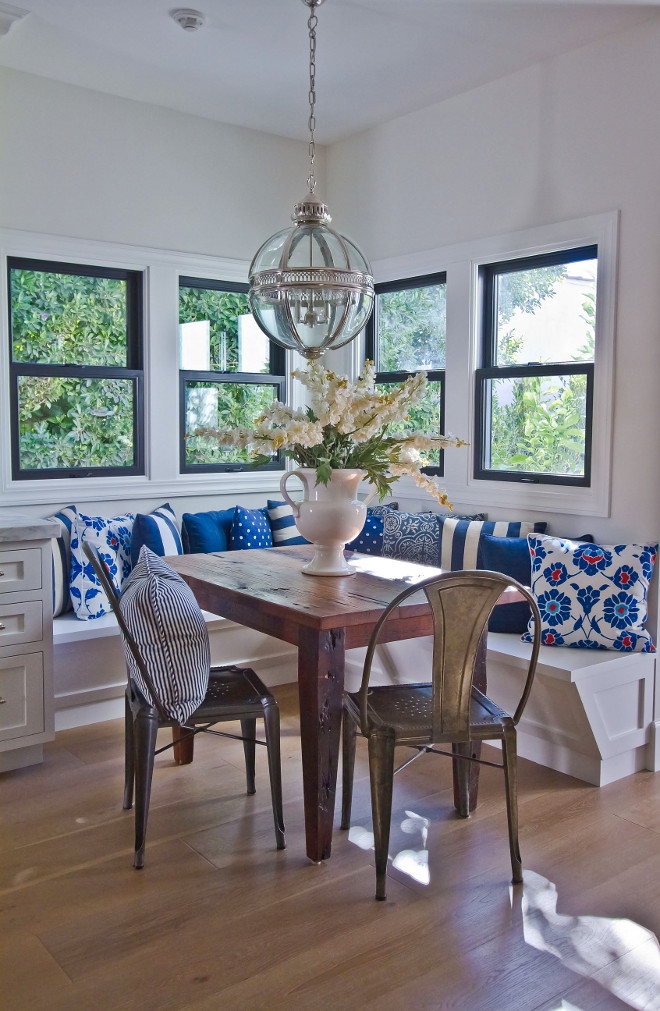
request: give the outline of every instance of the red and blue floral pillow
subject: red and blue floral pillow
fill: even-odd
[[[656,558],[658,545],[623,545],[605,546],[530,534],[527,539],[532,563],[531,588],[539,607],[542,623],[542,640],[544,644],[596,649],[613,649],[626,652],[655,652],[655,647],[644,625],[647,615],[647,593]],[[523,641],[532,641],[533,623],[531,618],[528,630],[522,636]]]

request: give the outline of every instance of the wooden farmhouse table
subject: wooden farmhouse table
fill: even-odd
[[[312,576],[302,573],[302,565],[314,555],[311,545],[173,556],[166,559],[190,586],[202,608],[298,647],[298,674],[307,856],[315,862],[330,858],[342,711],[345,649],[367,646],[373,627],[385,607],[401,590],[442,570],[354,552],[348,557],[355,574],[341,577]],[[422,590],[400,606],[384,626],[382,642],[432,635],[431,611]],[[474,806],[479,765],[472,764],[474,773],[469,795]],[[479,687],[485,688],[485,641],[478,678]],[[521,599],[513,588],[511,599]]]

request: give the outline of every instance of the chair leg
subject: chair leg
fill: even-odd
[[[356,746],[356,733],[354,723],[348,712],[344,708],[342,723],[342,806],[341,829],[346,830],[350,828]]]
[[[264,705],[264,723],[267,748],[272,805],[277,849],[281,850],[286,847],[285,834],[285,828],[283,816],[280,741],[280,716],[277,704],[272,703]]]
[[[175,762],[179,765],[186,765],[193,763],[195,735],[188,729],[183,727],[179,724],[172,725],[173,755]]]
[[[375,849],[376,879],[376,900],[386,900],[386,877],[389,845],[393,784],[395,737],[393,729],[387,728],[372,733],[368,740],[372,809]]]
[[[518,830],[517,775],[517,738],[515,726],[505,727],[502,743],[503,754],[509,839],[512,870],[512,880],[514,884],[523,882],[523,878],[521,857],[519,845]]]
[[[140,712],[134,724],[135,741],[135,845],[134,868],[139,869],[143,868],[151,787],[154,763],[154,756],[158,726],[158,719],[154,710],[153,714]]]
[[[241,727],[246,768],[247,794],[251,795],[256,792],[255,777],[255,758],[256,746],[255,742],[256,734],[256,718],[246,718],[241,720]]]
[[[469,818],[471,807],[470,803],[472,770],[472,763],[468,761],[461,761],[460,756],[465,755],[471,758],[473,746],[471,742],[459,742],[452,744],[454,777],[455,789],[455,805],[460,817]]]
[[[133,795],[135,772],[135,755],[134,722],[133,715],[128,698],[129,697],[125,697],[125,775],[123,805],[123,809],[128,810],[132,808],[133,802]]]

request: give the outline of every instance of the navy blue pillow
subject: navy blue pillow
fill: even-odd
[[[160,557],[181,554],[183,549],[174,511],[169,503],[165,503],[160,507],[154,510],[149,515],[137,514],[134,521],[131,548],[131,561],[133,566],[137,565],[142,545],[146,546],[155,554]]]
[[[224,510],[203,512],[195,514],[184,513],[182,520],[182,539],[184,553],[203,553],[229,550],[229,533],[234,515],[235,507]]]
[[[265,548],[273,546],[272,533],[267,508],[255,509],[250,509],[237,505],[234,511],[230,531],[229,543],[231,549],[246,549]]]
[[[504,537],[481,535],[479,547],[478,567],[503,573],[517,580],[525,586],[529,586],[531,582],[531,562],[528,545],[527,537]],[[522,634],[526,631],[531,613],[529,605],[523,601],[514,603],[497,605],[493,610],[488,625],[489,631],[498,632],[509,632]],[[593,542],[593,537],[587,534],[575,540]]]
[[[368,513],[363,529],[357,537],[352,541],[346,545],[346,549],[374,555],[381,555],[383,546],[383,528],[384,526],[383,515],[373,514]]]

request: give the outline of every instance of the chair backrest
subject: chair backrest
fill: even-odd
[[[389,616],[409,597],[423,590],[431,607],[434,631],[432,672],[433,732],[439,735],[454,735],[457,741],[469,739],[470,700],[474,671],[481,649],[485,647],[485,637],[489,617],[498,599],[507,587],[515,587],[530,604],[534,621],[534,637],[525,685],[513,719],[516,724],[521,716],[530,691],[539,651],[541,623],[538,607],[529,589],[510,577],[487,570],[463,570],[442,574],[406,588],[388,605],[375,627],[366,654],[360,697],[363,734],[369,731],[367,704],[368,684],[374,652],[382,629]]]
[[[153,701],[153,705],[162,720],[169,720],[169,716],[162,703],[147,666],[136,642],[126,625],[120,609],[120,598],[112,581],[109,569],[96,547],[84,541],[83,550],[95,572],[107,597],[118,623],[122,637],[132,654]],[[127,676],[134,689],[139,691],[131,676],[130,668],[127,663]]]

